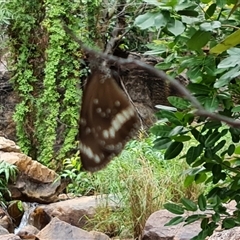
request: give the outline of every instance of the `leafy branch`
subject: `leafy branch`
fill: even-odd
[[[104,53],[98,52],[90,48],[83,44],[83,42],[78,38],[76,36],[64,23],[63,27],[67,34],[68,33],[71,37],[71,38],[79,44],[85,52],[98,59],[108,60],[109,62],[118,66],[126,66],[126,68],[129,64],[133,64],[149,72],[157,77],[166,80],[164,81],[169,81],[172,85],[173,86],[178,89],[179,93],[181,93],[187,99],[191,102],[192,106],[196,109],[195,112],[196,115],[199,116],[207,117],[213,120],[216,120],[224,122],[229,125],[233,127],[240,128],[240,121],[224,116],[221,115],[217,113],[213,113],[204,109],[204,108],[198,100],[191,93],[188,89],[176,80],[164,72],[157,69],[150,65],[138,60],[129,59],[125,59],[106,54]]]

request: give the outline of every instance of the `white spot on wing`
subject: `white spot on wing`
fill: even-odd
[[[86,124],[86,120],[83,118],[80,119],[80,124],[83,126],[87,125]]]
[[[106,114],[102,112],[100,115],[102,116],[100,117],[105,117],[106,115]]]
[[[111,113],[111,109],[109,108],[107,108],[106,111],[107,114],[110,114]]]
[[[86,135],[87,134],[91,133],[91,130],[88,126],[85,130]]]
[[[97,113],[101,113],[102,111],[102,109],[101,108],[97,108],[96,111]]]
[[[104,130],[102,133],[104,138],[107,139],[109,138],[109,134],[108,130]]]
[[[94,104],[98,104],[99,102],[99,101],[96,97],[93,101]]]
[[[100,162],[100,158],[99,155],[93,153],[92,149],[89,147],[81,143],[80,144],[80,150],[83,154],[87,155],[88,158],[92,159],[95,163],[99,163]]]
[[[101,133],[103,133],[103,137],[106,139],[110,138],[114,138],[116,134],[117,131],[129,120],[135,115],[135,113],[132,107],[133,106],[128,106],[128,107],[120,112],[112,119],[111,124],[109,128],[110,129],[106,129]]]
[[[115,101],[115,106],[119,107],[121,105],[120,101]]]

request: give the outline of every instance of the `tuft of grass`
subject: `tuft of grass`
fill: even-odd
[[[153,137],[149,137],[144,139],[134,140],[128,143],[125,149],[120,156],[116,157],[105,169],[91,175],[91,184],[96,194],[114,194],[119,200],[121,208],[113,210],[109,205],[101,206],[97,210],[93,219],[89,219],[89,224],[86,230],[95,230],[107,233],[110,236],[117,236],[124,238],[130,237],[135,239],[140,238],[147,219],[152,213],[162,208],[164,203],[168,201],[179,201],[182,196],[195,199],[199,192],[201,187],[198,185],[192,185],[185,189],[184,182],[185,177],[183,173],[188,167],[183,158],[167,161],[163,159],[164,152],[156,151],[152,148]]]

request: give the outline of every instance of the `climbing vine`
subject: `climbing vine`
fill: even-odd
[[[88,31],[96,22],[93,14],[88,18],[88,14],[98,10],[95,6],[100,6],[101,1],[87,1],[41,0],[26,1],[20,0],[14,0],[6,2],[6,8],[13,14],[8,27],[8,33],[12,56],[12,80],[20,101],[16,108],[14,119],[16,123],[17,139],[22,151],[45,164],[54,167],[53,159],[60,159],[65,157],[75,146],[76,137],[78,132],[78,124],[81,95],[80,84],[80,79],[86,72],[85,68],[81,68],[81,61],[83,54],[80,48],[64,31],[62,27],[63,20],[87,45],[90,41],[93,46],[93,43],[91,36]]]

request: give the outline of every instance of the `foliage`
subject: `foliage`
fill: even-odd
[[[78,151],[74,156],[70,158],[64,159],[63,164],[63,170],[61,174],[61,177],[68,179],[72,180],[71,181],[67,188],[68,193],[73,193],[77,195],[79,194],[82,195],[90,195],[94,193],[95,189],[94,184],[94,180],[91,174],[83,171],[82,170]]]
[[[1,40],[0,49],[0,57],[2,56],[6,47],[7,47],[6,44],[5,37],[6,39],[6,28],[9,23],[9,21],[11,17],[11,15],[7,8],[5,6],[6,0],[2,0],[1,2],[0,0],[0,42]]]
[[[157,65],[157,68],[167,71],[170,75],[175,76],[180,73],[184,72],[189,80],[188,88],[206,110],[230,117],[234,120],[239,118],[239,79],[237,78],[240,74],[239,59],[240,45],[239,30],[240,21],[239,14],[236,10],[239,6],[238,1],[160,1],[149,1],[144,2],[154,5],[152,9],[136,19],[135,24],[144,29],[150,28],[158,33],[158,38],[148,45],[150,54],[157,54],[164,58],[163,62]],[[187,100],[177,97],[169,97],[169,102],[177,108],[176,112],[161,110],[157,115],[159,122],[150,131],[158,137],[154,143],[156,149],[166,149],[164,157],[167,161],[182,154],[190,168],[186,173],[185,186],[189,186],[193,183],[204,183],[209,192],[199,194],[197,201],[193,201],[185,197],[181,199],[179,204],[171,203],[166,203],[165,207],[176,214],[180,215],[170,221],[168,225],[176,224],[183,221],[187,224],[200,219],[202,231],[193,239],[203,239],[212,234],[215,228],[220,224],[226,229],[240,225],[240,209],[238,205],[233,217],[228,214],[223,204],[233,200],[239,203],[239,150],[240,130],[217,121],[211,121],[205,117],[195,117],[194,110]],[[181,216],[186,211],[196,212],[198,210],[203,211],[188,217]],[[205,210],[213,210],[212,214],[205,214]],[[189,146],[184,155],[183,151],[185,145]],[[197,141],[190,145],[188,141]]]
[[[62,29],[61,22],[63,18],[75,31],[79,26],[77,18],[81,10],[78,1],[73,2],[59,1],[31,1],[31,3],[24,1],[12,1],[6,1],[5,7],[11,15],[7,31],[11,48],[12,58],[11,70],[13,74],[12,79],[16,91],[20,98],[20,103],[16,106],[16,111],[14,116],[19,144],[22,150],[34,158],[48,165],[53,158],[60,158],[66,155],[75,145],[75,139],[77,132],[77,126],[79,115],[79,107],[81,92],[78,87],[80,74],[80,69],[79,58],[82,56],[78,45],[69,38]]]
[[[181,174],[186,170],[186,165],[182,160],[178,159],[171,162],[165,162],[163,159],[163,152],[156,151],[152,149],[153,136],[133,141],[128,143],[125,149],[119,157],[117,157],[103,170],[93,174],[82,172],[78,157],[64,160],[65,168],[61,176],[72,179],[72,183],[68,187],[68,192],[72,192],[76,194],[88,195],[89,194],[101,195],[106,199],[106,193],[109,198],[106,204],[100,205],[94,218],[89,220],[88,230],[92,229],[104,232],[111,236],[119,235],[123,237],[128,237],[139,236],[142,232],[145,222],[150,214],[162,207],[166,201],[178,201],[182,196],[187,196],[191,199],[195,199],[202,186],[198,185],[187,187],[184,186],[184,175]],[[111,204],[112,198],[116,204],[120,204],[120,208],[112,209]]]
[[[8,189],[8,183],[10,180],[14,180],[16,176],[17,172],[17,167],[4,161],[0,161],[0,202],[4,202],[4,195],[6,194],[10,195],[10,193]]]

